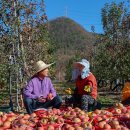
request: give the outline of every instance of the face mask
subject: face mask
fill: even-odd
[[[81,78],[83,79],[87,77],[88,75],[89,77],[89,73],[91,71],[87,68],[84,68],[81,73]]]
[[[75,81],[80,74],[80,73],[79,69],[73,69],[72,74],[72,79],[70,80]]]

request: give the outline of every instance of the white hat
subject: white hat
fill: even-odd
[[[83,59],[79,62],[75,62],[74,65],[75,68],[79,68],[81,64],[82,65],[84,66],[84,67],[89,69],[90,68],[90,64],[89,61],[85,60],[87,59]]]
[[[41,61],[36,62],[35,69],[36,69],[36,73],[37,73],[49,67],[53,64],[55,63],[47,64],[40,60]]]

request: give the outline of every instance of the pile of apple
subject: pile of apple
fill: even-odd
[[[43,128],[49,130],[84,130],[85,128],[92,129],[93,126],[92,126],[91,122],[89,122],[90,119],[87,113],[86,113],[80,109],[78,108],[74,108],[74,109],[70,107],[67,108],[63,110],[55,109],[51,109],[47,111],[46,111],[40,115],[41,114],[37,114],[40,118],[40,124],[42,127]],[[40,129],[39,127],[38,129]],[[41,130],[43,130],[42,128]]]
[[[46,111],[43,111],[30,114],[32,115],[26,114],[16,114],[12,112],[8,113],[5,113],[1,112],[0,115],[0,130],[83,130],[86,128],[92,129],[92,127],[93,127],[91,122],[89,122],[90,118],[87,113],[78,108],[73,108],[69,107],[63,110],[57,109],[50,109]]]
[[[117,103],[113,108],[98,110],[96,110],[90,113],[86,113],[80,109],[78,108],[66,107],[68,108],[62,109],[54,109],[56,108],[45,110],[39,110],[34,113],[30,114],[32,115],[26,114],[17,114],[12,112],[6,113],[0,112],[0,130],[129,130],[130,128],[130,106],[124,106],[120,103]]]
[[[92,114],[93,120],[94,118],[93,124],[95,127],[95,129],[100,130],[109,130],[107,129],[111,130],[109,129],[116,130],[129,130],[130,128],[130,106],[122,106],[124,105],[120,103],[116,103],[115,107],[104,110],[95,110]]]
[[[31,114],[32,115],[26,114],[16,114],[12,112],[6,113],[0,112],[0,130],[33,130],[36,126],[37,121],[38,123],[38,119],[35,113]]]

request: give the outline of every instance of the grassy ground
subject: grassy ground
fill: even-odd
[[[121,94],[117,92],[116,94],[116,92],[114,93],[109,90],[109,88],[103,87],[99,88],[98,89],[98,100],[102,105],[104,108],[109,107],[120,101],[121,97]],[[68,88],[74,89],[75,88],[75,84],[73,83],[64,83],[60,82],[58,83],[54,83],[54,86],[57,91],[58,94],[62,95],[66,95],[65,89],[66,90]],[[0,90],[0,107],[4,106],[9,104],[9,95],[8,91],[4,90]],[[13,93],[13,96],[16,97],[16,93]],[[14,100],[14,106],[15,104],[15,98]]]
[[[113,106],[113,105],[121,100],[121,93],[119,92],[111,92],[109,89],[109,87],[102,87],[98,88],[98,100],[102,105],[104,107],[108,107]],[[65,94],[66,95],[65,89],[70,88],[73,90],[75,88],[75,84],[73,83],[61,83],[57,84],[55,83],[54,85],[56,89],[59,94]]]

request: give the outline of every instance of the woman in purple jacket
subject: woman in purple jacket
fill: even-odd
[[[36,73],[30,80],[23,90],[24,101],[25,107],[27,111],[29,114],[33,113],[34,110],[38,108],[47,108],[52,106],[54,108],[59,108],[61,105],[62,101],[60,97],[56,94],[56,90],[54,88],[50,78],[48,76],[48,67],[49,67],[54,63],[50,64],[46,64],[42,61],[38,61],[36,64]]]

